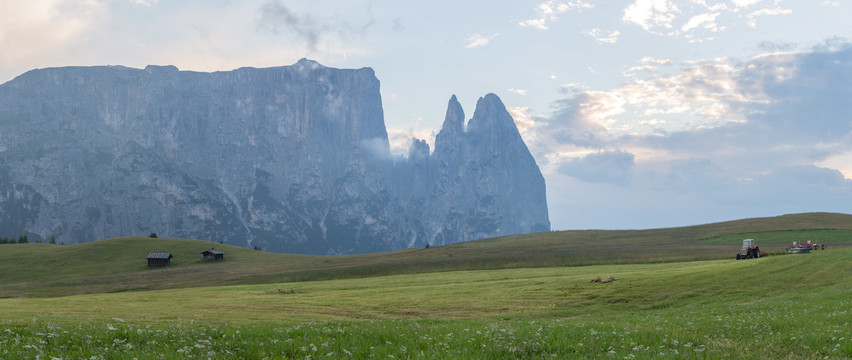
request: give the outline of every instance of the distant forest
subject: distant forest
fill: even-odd
[[[12,237],[10,238],[0,236],[0,244],[18,244],[29,243],[29,239],[28,239],[27,235],[21,235],[17,238]],[[56,244],[56,240],[54,236],[51,236],[49,243],[52,244]],[[41,243],[41,240],[36,240],[35,243]]]

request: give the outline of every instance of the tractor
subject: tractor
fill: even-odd
[[[741,248],[736,256],[737,260],[743,259],[758,258],[760,257],[760,252],[758,247],[755,243],[754,239],[744,239],[743,243]]]

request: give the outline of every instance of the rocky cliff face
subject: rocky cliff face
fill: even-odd
[[[204,73],[180,71],[173,67],[149,66],[142,70],[123,67],[75,67],[34,70],[0,86],[0,236],[21,235],[73,243],[109,237],[156,232],[162,236],[199,238],[274,251],[326,254],[358,253],[455,242],[490,236],[549,230],[543,179],[504,106],[494,94],[483,97],[465,131],[463,111],[453,97],[433,154],[423,141],[414,141],[408,161],[393,161],[389,154],[378,83],[372,69],[344,70],[325,67],[307,59],[290,66],[264,69],[244,68],[228,72]]]
[[[429,156],[428,144],[415,140],[406,163],[408,170],[399,174],[412,182],[411,190],[400,194],[406,207],[413,210],[414,221],[410,228],[419,230],[413,235],[435,245],[502,235],[546,231],[550,229],[547,211],[544,178],[522,139],[513,120],[497,96],[489,93],[478,101],[474,115],[465,128],[463,111],[455,96],[450,99],[444,123],[435,140],[435,151]]]

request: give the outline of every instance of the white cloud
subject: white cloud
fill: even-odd
[[[744,60],[725,58],[696,60],[679,64],[683,69],[668,75],[645,74],[615,89],[593,91],[571,83],[564,88],[565,99],[555,103],[556,113],[539,119],[532,131],[539,141],[532,148],[548,184],[550,212],[560,215],[553,227],[560,228],[654,227],[687,225],[711,221],[809,211],[852,212],[852,120],[852,89],[848,85],[852,71],[852,46],[831,43],[798,53],[771,53]],[[665,66],[670,60],[649,58],[639,62],[639,66]],[[613,216],[633,221],[599,221]]]
[[[602,36],[602,30],[598,28],[594,28],[583,32],[583,34],[587,35],[595,39],[597,42],[602,43],[614,44],[618,41],[618,37],[620,34],[620,32],[616,30],[611,32],[606,36]]]
[[[537,119],[532,131],[542,145],[532,147],[550,188],[571,201],[554,200],[550,211],[571,219],[573,225],[560,224],[556,227],[589,227],[599,223],[594,219],[615,213],[626,218],[642,218],[635,223],[645,227],[682,225],[755,216],[768,216],[793,212],[818,211],[852,212],[852,153],[848,150],[852,139],[852,90],[848,86],[852,65],[852,46],[830,43],[805,52],[766,54],[745,60],[725,58],[695,60],[681,63],[683,70],[665,75],[649,73],[617,88],[606,90],[591,90],[571,83],[563,87],[566,98],[553,104],[557,110],[553,115]],[[647,58],[639,61],[639,66],[671,66],[671,60]],[[683,209],[701,209],[694,212]]]
[[[623,21],[633,23],[648,31],[659,27],[666,28],[672,28],[672,23],[680,11],[673,1],[667,0],[637,0],[624,9]]]
[[[661,58],[643,57],[640,61],[641,63],[646,64],[653,64],[658,65],[669,66],[673,64],[673,60],[670,58]]]
[[[705,13],[703,14],[695,15],[685,24],[681,28],[681,32],[688,32],[691,30],[703,25],[703,27],[712,30],[718,29],[718,25],[714,22],[719,13]]]
[[[736,7],[743,8],[751,6],[759,3],[765,0],[731,0],[731,1]]]
[[[538,14],[537,18],[530,19],[519,22],[519,25],[523,27],[530,27],[542,30],[548,30],[548,23],[558,20],[558,14],[564,13],[570,10],[581,10],[594,8],[591,2],[587,0],[573,0],[565,2],[558,2],[555,0],[550,0],[540,4],[534,9]]]
[[[528,90],[526,89],[515,89],[511,88],[507,90],[518,95],[526,96],[528,94]]]
[[[645,57],[639,60],[640,65],[635,66],[628,69],[624,74],[625,77],[635,77],[637,72],[652,74],[658,73],[661,66],[669,67],[673,65],[673,60],[670,58],[659,58]]]
[[[656,75],[660,66],[671,66],[671,59],[643,58],[639,65],[630,69],[626,75],[635,77],[632,81],[620,87],[608,90],[591,90],[572,85],[566,86],[563,91],[575,98],[574,109],[577,115],[606,129],[615,134],[652,133],[660,131],[680,131],[721,126],[733,121],[742,121],[747,114],[745,109],[750,105],[766,103],[768,99],[761,89],[752,84],[740,82],[741,75],[753,69],[744,68],[737,61],[725,58],[703,60],[684,63],[687,67],[678,73],[663,75]],[[777,73],[787,73],[792,69],[785,56],[769,57],[751,64],[760,68],[761,73],[773,76]],[[637,77],[638,73],[646,74],[645,77]]]
[[[728,26],[719,25],[719,23],[729,24],[745,19],[745,25],[754,28],[757,24],[757,18],[764,16],[785,15],[791,14],[793,10],[777,7],[781,0],[776,0],[771,3],[765,0],[723,0],[715,1],[710,4],[706,0],[677,1],[673,0],[636,0],[624,9],[623,21],[637,25],[645,30],[655,34],[666,36],[679,37],[686,39],[691,43],[701,43],[715,38],[694,34],[704,32],[720,32],[728,30]],[[752,9],[745,17],[733,14]],[[676,29],[675,23],[683,24]]]
[[[757,18],[763,16],[791,15],[793,10],[789,9],[773,8],[771,9],[767,8],[752,12],[747,15],[748,22],[747,23],[749,27],[755,28],[757,25]]]
[[[473,48],[480,47],[488,45],[491,41],[493,39],[499,35],[499,33],[495,33],[488,36],[477,34],[470,35],[466,37],[465,44],[464,48]]]
[[[105,5],[102,1],[94,0],[77,1],[63,0],[30,0],[26,1],[4,1],[0,15],[0,43],[3,50],[0,54],[0,66],[16,68],[24,64],[29,68],[43,64],[61,50],[68,49],[81,41],[85,34],[91,31],[103,12]]]
[[[530,27],[542,30],[546,30],[548,29],[547,24],[547,22],[545,18],[540,18],[536,19],[531,19],[520,22],[519,25],[523,27]]]
[[[532,115],[530,107],[507,107],[507,110],[513,118],[518,129],[527,144],[531,143],[535,140],[533,131],[532,131],[536,124],[535,116]]]
[[[852,151],[847,151],[845,152],[832,154],[822,161],[816,163],[817,166],[825,167],[839,170],[844,175],[846,179],[852,180]],[[852,135],[850,138],[846,143],[852,143]]]
[[[398,155],[407,156],[413,138],[423,140],[430,146],[430,149],[434,150],[434,143],[436,132],[432,129],[417,129],[411,128],[407,130],[393,128],[387,128],[390,151],[391,155]]]

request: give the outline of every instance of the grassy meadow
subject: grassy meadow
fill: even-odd
[[[550,258],[538,263],[521,249],[507,266],[460,270],[439,261],[445,253],[427,249],[345,257],[323,257],[274,254],[191,240],[128,238],[65,246],[39,244],[1,245],[1,252],[27,258],[32,250],[58,251],[57,258],[68,257],[61,251],[95,245],[102,254],[112,252],[111,243],[143,253],[96,266],[67,262],[63,266],[47,260],[37,266],[69,269],[52,277],[46,269],[15,277],[8,262],[0,271],[0,290],[8,296],[0,301],[0,358],[126,359],[217,358],[454,358],[500,359],[507,358],[748,358],[831,359],[852,358],[852,247],[841,246],[847,229],[797,229],[754,226],[730,230],[752,235],[764,249],[760,235],[775,236],[780,243],[784,235],[812,237],[829,236],[828,250],[802,255],[780,255],[740,261],[732,260],[742,236],[714,229],[685,236],[680,251],[696,242],[727,249],[722,259],[706,253],[707,259],[684,261],[656,255],[631,264],[622,257],[609,264],[548,265]],[[556,232],[534,236],[501,238],[435,248],[442,251],[454,248],[453,258],[492,259],[495,252],[508,259],[519,242],[552,243],[550,248],[557,248]],[[164,269],[145,268],[144,253],[154,243],[175,254],[174,266]],[[213,245],[227,251],[225,262],[201,262],[198,252]],[[303,280],[268,281],[293,275],[285,263],[303,265]],[[611,252],[626,240],[594,231]],[[393,272],[387,258],[408,258],[414,265]],[[667,232],[686,233],[688,228],[650,231],[662,243]],[[372,273],[362,270],[378,263],[383,270]],[[116,287],[116,281],[133,280],[126,288]],[[590,282],[611,277],[617,280],[610,283]],[[589,257],[605,250],[588,249]],[[244,269],[249,276],[237,276]]]

